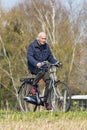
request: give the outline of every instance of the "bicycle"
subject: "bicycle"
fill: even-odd
[[[57,65],[53,64],[50,64],[49,62],[49,66],[47,62],[43,62],[42,64],[47,64],[48,68],[49,72],[50,70],[51,78],[49,86],[50,91],[49,94],[49,101],[52,107],[53,112],[54,111],[58,111],[63,110],[61,111],[66,112],[70,109],[71,101],[71,96],[69,87],[65,83],[55,79],[55,71],[54,67]],[[43,106],[46,110],[46,107],[44,103],[44,96],[40,96],[40,92],[39,87],[37,84],[36,91],[36,95],[31,95],[30,93],[30,89],[33,83],[34,79],[35,78],[23,78],[25,79],[21,79],[21,83],[22,82],[19,88],[18,93],[19,104],[22,111],[36,111],[38,106]],[[32,104],[33,104],[34,107],[33,108],[29,105]],[[27,95],[27,99],[26,97]]]

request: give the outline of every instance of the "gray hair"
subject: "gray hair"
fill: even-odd
[[[40,36],[43,34],[47,35],[46,34],[45,32],[40,32],[37,37],[36,39],[39,40]]]

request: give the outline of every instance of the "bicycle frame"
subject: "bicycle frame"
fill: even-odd
[[[69,90],[66,84],[58,80],[57,79],[56,72],[56,68],[54,64],[47,64],[51,66],[48,66],[48,71],[50,71],[50,76],[51,78],[49,84],[49,93],[48,98],[52,106],[53,110],[60,109],[60,107],[59,105],[63,104],[61,105],[63,106],[62,109],[64,111],[68,111],[70,107],[70,103],[71,97],[69,96],[71,96],[69,92]],[[36,96],[35,94],[33,99],[33,96],[33,95],[29,95],[24,93],[27,93],[26,89],[24,89],[25,87],[26,82],[27,84],[27,79],[25,83],[24,81],[25,84],[22,84],[22,86],[20,86],[18,93],[20,96],[19,95],[20,101],[19,99],[21,105],[22,102],[21,101],[21,97],[22,99],[22,101],[25,101],[27,102],[26,105],[29,103],[34,105],[34,111],[36,111],[38,105],[39,106],[41,105],[45,107],[44,94],[42,97],[40,94],[38,90],[37,89],[37,93]],[[69,104],[67,108],[66,107],[67,103],[68,104],[67,98],[69,100]],[[25,95],[22,95],[22,97],[21,96],[22,88],[23,90],[23,94]],[[30,86],[32,85],[32,81],[31,83],[29,79],[29,82]],[[63,94],[62,91],[62,90],[64,90]],[[21,107],[21,108],[25,109],[22,107],[22,104]],[[22,103],[24,103],[23,105],[26,103],[24,102]],[[57,105],[58,103],[58,106],[55,106]],[[68,93],[68,97],[67,95]],[[27,86],[26,87],[27,89]]]
[[[58,97],[58,93],[57,95],[55,88],[55,83],[57,80],[56,72],[56,68],[57,67],[53,68],[53,65],[50,69],[50,74],[51,78],[50,85],[49,86],[53,87],[54,92],[57,97]],[[61,95],[61,94],[60,93],[60,95]]]

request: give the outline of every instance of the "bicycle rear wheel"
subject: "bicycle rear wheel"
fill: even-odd
[[[65,83],[58,81],[55,83],[55,85],[51,91],[51,101],[52,107],[54,111],[60,111],[60,110],[64,112],[66,112],[70,109],[71,101],[71,96],[70,91],[68,87]]]
[[[23,111],[27,112],[28,111],[34,111],[36,107],[36,106],[30,103],[25,101],[24,98],[26,96],[30,97],[28,96],[30,96],[29,92],[31,85],[31,84],[25,82],[20,86],[18,94],[18,98],[19,104],[21,111],[25,112]]]

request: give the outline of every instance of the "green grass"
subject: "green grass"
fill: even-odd
[[[6,119],[13,120],[17,121],[15,120],[22,120],[20,119],[24,120],[22,119],[31,120],[39,118],[44,119],[46,118],[54,120],[63,119],[75,119],[73,118],[78,119],[84,120],[82,119],[87,119],[87,111],[77,111],[73,112],[75,111],[70,111],[66,113],[60,112],[52,112],[48,111],[38,112],[26,112],[28,113],[24,112],[19,112],[9,111],[5,111],[1,110],[0,113],[0,120],[5,120]]]
[[[74,130],[72,129],[79,130],[87,130],[87,111],[70,111],[66,113],[60,112],[52,112],[48,111],[36,112],[27,112],[27,113],[12,111],[5,111],[1,110],[0,113],[0,130],[47,130],[45,129],[50,130]]]

